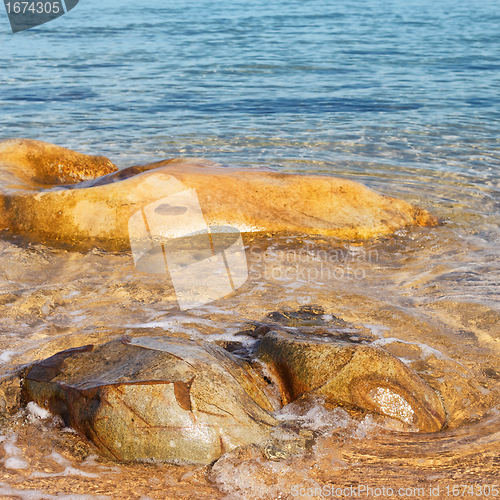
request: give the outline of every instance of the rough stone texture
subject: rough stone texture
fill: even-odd
[[[276,461],[289,459],[296,455],[299,455],[311,451],[314,444],[314,436],[312,431],[306,430],[301,430],[295,434],[286,435],[286,431],[281,433],[285,436],[276,435],[272,435],[269,440],[265,443],[263,450],[263,454],[267,459]]]
[[[21,402],[21,376],[16,373],[0,377],[0,419],[8,416],[18,410]]]
[[[132,339],[124,338],[95,347],[91,345],[63,351],[27,369],[22,388],[22,398],[25,403],[32,401],[62,417],[64,421],[92,441],[105,456],[122,461],[133,461],[151,459],[182,463],[209,464],[226,452],[243,445],[261,443],[270,457],[285,457],[304,447],[305,441],[281,443],[272,438],[272,431],[280,423],[269,413],[276,409],[266,394],[268,383],[247,363],[214,344],[169,337],[140,337]],[[324,396],[328,403],[379,414],[400,420],[415,430],[431,432],[440,430],[445,422],[445,414],[439,397],[422,379],[391,354],[373,347],[312,339],[305,335],[272,331],[263,336],[256,355],[266,363],[281,393],[283,404],[308,396]]]
[[[96,246],[113,250],[129,249],[128,221],[131,215],[147,204],[185,189],[195,188],[208,225],[230,225],[242,231],[290,231],[303,234],[321,234],[350,239],[388,234],[406,225],[435,225],[439,220],[428,212],[401,200],[381,195],[354,181],[319,175],[300,175],[269,171],[241,170],[218,166],[206,160],[182,159],[167,160],[113,173],[116,169],[106,158],[86,156],[52,145],[29,140],[0,141],[0,228],[24,235],[33,240],[82,248]],[[50,188],[67,183],[71,184],[91,178],[99,178],[55,190]]]
[[[66,422],[90,439],[105,456],[122,461],[153,459],[184,463],[210,464],[222,454],[238,446],[263,441],[277,422],[266,410],[273,409],[265,394],[259,387],[260,381],[251,368],[222,349],[212,344],[164,337],[112,341],[99,347],[87,346],[61,352],[35,365],[28,373],[23,384],[23,397],[26,402],[33,400],[53,413],[61,415]]]
[[[107,158],[102,156],[85,155],[62,147],[39,141],[28,139],[11,139],[0,142],[0,174],[10,173],[29,188],[34,184],[47,185],[60,185],[77,183],[115,172],[119,169]],[[1,175],[0,178],[2,187],[8,187],[8,179]]]
[[[446,415],[440,398],[421,378],[394,356],[380,349],[364,345],[354,345],[349,343],[313,340],[306,336],[273,331],[264,336],[256,355],[266,363],[276,379],[281,390],[283,403],[286,404],[297,399],[306,394],[315,394],[324,396],[332,403],[352,408],[357,408],[395,418],[413,426],[420,431],[433,432],[440,430],[445,422]]]

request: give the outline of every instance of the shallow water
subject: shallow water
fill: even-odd
[[[238,339],[249,345],[251,338],[234,335],[255,321],[268,321],[272,311],[294,311],[305,306],[322,307],[325,315],[319,328],[346,340],[376,344],[399,356],[441,393],[449,412],[447,429],[434,435],[399,432],[369,416],[357,421],[338,410],[325,409],[319,401],[280,412],[283,422],[292,420],[320,435],[310,453],[273,462],[252,448],[227,455],[212,468],[177,467],[163,464],[125,466],[99,460],[78,436],[62,430],[59,422],[26,409],[3,423],[0,448],[0,498],[47,498],[60,492],[75,498],[293,498],[292,486],[425,488],[406,498],[437,498],[428,489],[439,487],[443,499],[454,485],[492,485],[498,482],[499,461],[500,345],[499,256],[500,188],[499,89],[500,10],[495,2],[345,2],[336,6],[323,1],[255,3],[189,2],[174,7],[155,0],[147,6],[123,2],[83,0],[69,15],[23,34],[11,35],[5,15],[0,17],[0,138],[29,137],[108,157],[120,167],[168,157],[196,156],[246,168],[263,166],[291,172],[313,172],[353,178],[377,190],[423,206],[444,219],[442,227],[402,230],[393,236],[367,242],[341,242],[321,237],[244,235],[251,273],[248,282],[230,297],[181,313],[168,280],[134,270],[131,254],[75,253],[9,240],[0,241],[0,373],[5,374],[23,364],[71,347],[128,335],[172,334],[223,342]]]

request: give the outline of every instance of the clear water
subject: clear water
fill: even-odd
[[[402,231],[390,238],[364,243],[362,250],[377,257],[350,265],[360,272],[332,280],[275,280],[265,269],[286,264],[260,258],[241,293],[201,309],[181,314],[164,282],[132,272],[129,255],[71,254],[37,245],[26,248],[9,241],[0,242],[0,351],[2,374],[29,360],[42,358],[67,347],[113,338],[119,334],[173,333],[226,340],[252,320],[263,320],[271,311],[314,303],[354,324],[368,340],[389,349],[441,389],[453,416],[450,430],[435,436],[381,434],[369,421],[356,425],[315,405],[301,421],[310,428],[329,423],[312,455],[287,463],[266,462],[251,454],[227,457],[213,470],[179,470],[174,467],[118,467],[79,457],[57,426],[22,414],[0,440],[0,494],[9,498],[31,489],[51,493],[110,495],[114,498],[179,498],[193,493],[199,498],[290,498],[292,484],[351,484],[363,481],[375,485],[429,486],[496,482],[500,465],[498,427],[500,340],[500,229],[500,7],[497,1],[323,1],[183,2],[179,3],[82,0],[71,13],[39,28],[13,35],[5,15],[0,15],[0,138],[27,137],[54,143],[86,153],[106,155],[120,167],[171,157],[203,157],[244,168],[263,166],[290,172],[315,172],[356,179],[379,191],[417,203],[443,218],[445,225],[438,228]],[[257,256],[285,251],[301,252],[308,241],[298,238],[248,241]],[[334,248],[344,251],[345,260],[331,265],[344,271],[360,250],[349,243],[310,239],[310,252]],[[63,471],[70,466],[51,452],[55,442],[73,468],[97,475],[100,479]],[[6,468],[9,459],[25,461],[27,468]],[[312,256],[301,263],[310,271],[319,263]]]

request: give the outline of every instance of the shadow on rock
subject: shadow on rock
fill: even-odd
[[[24,378],[22,395],[24,403],[32,401],[62,417],[64,421],[92,441],[103,455],[121,461],[156,460],[180,463],[210,464],[228,451],[254,443],[265,446],[268,454],[277,457],[293,453],[297,443],[285,450],[272,445],[271,434],[279,424],[273,414],[280,406],[272,396],[272,389],[278,389],[284,404],[310,396],[321,396],[330,404],[377,414],[399,420],[413,430],[431,432],[440,430],[446,418],[439,396],[416,374],[395,357],[382,350],[364,345],[333,342],[295,333],[268,331],[262,338],[256,354],[271,374],[272,381],[252,365],[214,344],[169,337],[139,337],[112,341],[97,347],[86,346],[61,352],[32,366]],[[299,447],[303,450],[309,435]]]

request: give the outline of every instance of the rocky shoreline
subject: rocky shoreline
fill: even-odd
[[[90,441],[102,456],[124,462],[155,460],[181,464],[210,465],[222,455],[239,447],[254,444],[266,448],[272,433],[279,425],[273,414],[290,404],[319,397],[328,408],[342,407],[356,417],[371,414],[400,431],[437,432],[446,424],[446,413],[441,398],[414,372],[394,356],[379,348],[300,333],[290,333],[276,325],[273,329],[260,327],[261,337],[243,359],[212,343],[172,337],[124,337],[98,346],[90,345],[63,351],[19,371],[16,385],[12,377],[2,382],[4,408],[10,408],[10,413],[17,411],[16,403],[24,406],[32,402],[56,415]]]
[[[222,498],[226,492],[239,499],[291,498],[291,484],[318,485],[386,484],[388,476],[400,486],[425,483],[432,474],[472,481],[478,470],[494,475],[498,444],[495,415],[498,398],[494,334],[497,316],[485,306],[435,299],[448,291],[428,270],[427,256],[435,257],[435,247],[461,249],[462,241],[442,240],[447,228],[408,227],[437,220],[400,219],[401,212],[418,214],[355,183],[339,180],[340,191],[350,184],[355,190],[345,191],[345,213],[339,213],[343,196],[329,198],[338,211],[318,215],[307,189],[321,185],[327,177],[302,175],[275,177],[264,171],[257,173],[270,190],[260,194],[261,212],[252,212],[256,218],[271,207],[282,226],[268,226],[267,236],[246,233],[244,242],[251,247],[248,282],[223,300],[186,312],[180,312],[171,283],[162,275],[139,273],[128,252],[108,252],[118,240],[95,240],[91,233],[71,233],[76,215],[68,208],[60,223],[56,209],[70,191],[93,202],[126,210],[154,198],[154,186],[139,192],[129,208],[124,183],[138,187],[164,167],[203,194],[202,204],[222,223],[222,207],[259,203],[233,195],[229,168],[180,159],[116,172],[106,159],[91,160],[66,150],[67,159],[82,165],[80,178],[69,178],[55,162],[42,163],[43,176],[35,180],[33,156],[22,155],[34,145],[29,141],[14,155],[3,148],[2,217],[23,218],[40,200],[61,198],[59,205],[46,204],[36,217],[4,228],[2,247],[4,281],[0,303],[3,326],[0,392],[0,468],[6,482],[0,482],[0,495],[16,498],[36,489],[46,494],[92,494],[94,498]],[[332,239],[312,234],[313,219],[287,220],[282,186],[297,186],[303,201],[322,221],[329,221]],[[361,227],[381,238],[369,241],[341,240],[343,229]],[[210,192],[221,179],[230,186],[221,199],[210,201]],[[92,227],[98,228],[98,211],[82,211]],[[59,148],[38,142],[38,152],[54,147],[54,158],[64,156]],[[244,219],[229,221],[243,232],[248,228]],[[233,179],[237,185],[244,181],[239,172]],[[336,279],[336,270],[343,269],[342,279]],[[376,204],[359,208],[368,199]],[[18,139],[7,147],[19,148]],[[178,424],[175,433],[168,424]]]
[[[320,234],[345,239],[365,239],[388,234],[407,226],[430,226],[438,224],[439,220],[427,211],[401,200],[379,194],[354,181],[329,176],[288,174],[264,170],[238,170],[201,159],[171,159],[119,171],[107,158],[81,154],[55,145],[27,139],[13,139],[0,142],[0,231],[22,235],[29,240],[76,250],[96,247],[116,251],[128,251],[130,247],[128,222],[131,216],[146,205],[185,189],[196,189],[208,226],[232,226],[243,232],[289,232],[297,234]]]

